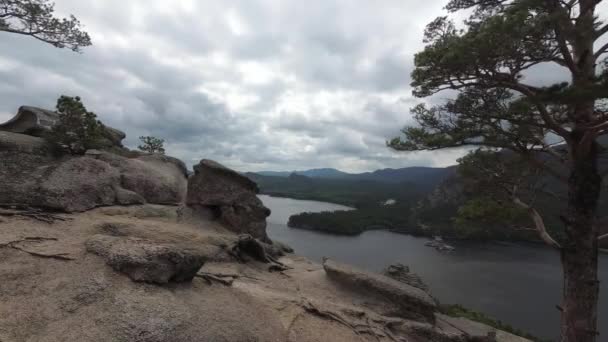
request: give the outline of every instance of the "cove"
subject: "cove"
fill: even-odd
[[[429,240],[385,231],[369,231],[357,236],[340,236],[312,231],[289,228],[286,224],[289,216],[298,213],[343,210],[352,209],[341,205],[314,201],[306,201],[260,195],[261,200],[273,211],[268,220],[268,233],[271,238],[289,244],[297,254],[318,262],[327,257],[373,271],[380,271],[391,263],[399,262],[409,266],[414,272],[418,273],[429,286],[433,295],[445,304],[460,304],[488,315],[542,338],[556,339],[559,334],[559,313],[556,307],[561,299],[562,272],[557,252],[542,245],[518,243],[449,242],[457,248],[455,252],[444,254],[423,245]],[[600,255],[599,274],[601,283],[598,327],[601,334],[599,340],[605,340],[604,334],[608,334],[608,303],[605,299],[608,294],[608,255]]]

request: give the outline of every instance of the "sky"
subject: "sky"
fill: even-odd
[[[409,109],[421,101],[411,95],[410,80],[414,54],[423,48],[422,37],[425,24],[443,13],[443,0],[306,0],[228,0],[224,1],[180,0],[56,0],[57,15],[74,14],[84,25],[94,44],[80,54],[50,46],[31,38],[0,32],[0,122],[10,119],[22,104],[52,109],[60,95],[80,96],[87,107],[106,124],[126,132],[125,146],[135,148],[141,135],[152,135],[165,139],[166,152],[191,165],[202,159],[212,159],[240,171],[285,170],[332,167],[351,172],[360,172],[390,167],[427,166],[441,167],[453,164],[465,151],[458,149],[429,152],[394,152],[386,147],[386,140],[396,136],[404,125],[413,123]]]

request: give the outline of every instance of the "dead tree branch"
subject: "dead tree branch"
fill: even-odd
[[[39,209],[17,204],[0,204],[0,216],[15,217],[15,216],[29,218],[33,219],[50,224],[54,223],[56,221],[67,221],[70,219],[55,214],[43,211]]]
[[[513,203],[526,210],[532,219],[535,225],[536,229],[539,234],[540,238],[547,244],[552,247],[559,249],[561,248],[560,244],[547,232],[545,224],[543,219],[536,209],[524,202],[516,196],[516,189],[514,189],[512,193],[512,197]]]
[[[41,253],[29,250],[18,244],[25,243],[49,241],[57,241],[57,238],[41,237],[25,237],[25,238],[8,242],[9,243],[0,244],[0,249],[5,247],[10,248],[24,252],[36,257],[47,258],[55,259],[65,261],[71,261],[76,258],[70,257],[68,253],[49,254]]]

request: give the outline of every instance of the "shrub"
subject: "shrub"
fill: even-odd
[[[153,136],[142,136],[139,138],[142,144],[138,146],[138,149],[144,152],[151,153],[156,153],[163,154],[165,153],[164,144],[164,140]]]
[[[96,114],[88,111],[78,96],[72,97],[62,95],[57,101],[56,110],[58,114],[58,120],[48,134],[47,139],[56,145],[62,150],[71,154],[83,154],[89,149],[100,148],[103,137],[104,126],[97,118]]]

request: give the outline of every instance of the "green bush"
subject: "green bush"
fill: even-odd
[[[58,114],[58,120],[48,134],[47,139],[63,151],[72,154],[83,154],[89,149],[101,148],[102,144],[104,128],[103,124],[97,120],[96,114],[88,111],[78,96],[72,97],[62,95],[57,101],[56,110]]]

